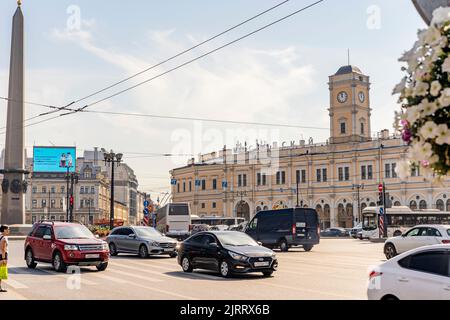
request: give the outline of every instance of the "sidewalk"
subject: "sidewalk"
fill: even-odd
[[[0,301],[3,300],[28,300],[28,299],[16,292],[9,286],[7,284],[7,280],[5,286],[8,291],[9,292],[4,293],[0,293]]]

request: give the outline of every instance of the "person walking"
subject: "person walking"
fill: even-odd
[[[7,280],[8,278],[8,269],[7,265],[8,257],[8,240],[7,236],[9,235],[9,226],[5,225],[1,225],[0,228],[0,292],[7,292],[7,290],[2,288],[2,280]]]

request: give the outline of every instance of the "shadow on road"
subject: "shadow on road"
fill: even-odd
[[[234,275],[229,278],[222,278],[219,273],[201,270],[202,271],[195,271],[191,273],[186,273],[182,271],[173,271],[164,273],[164,274],[175,277],[194,280],[205,280],[205,275],[208,280],[223,282],[242,281],[257,280],[268,279],[257,273],[243,274],[238,274]]]

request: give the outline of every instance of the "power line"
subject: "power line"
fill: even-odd
[[[220,50],[232,45],[257,33],[270,27],[291,17],[295,15],[319,4],[326,0],[320,0],[293,12],[283,17],[261,27],[238,38],[216,48],[205,53],[168,70],[148,79],[138,83],[132,86],[105,97],[92,103],[91,103],[67,113],[61,114],[61,116],[69,115],[75,113],[80,112],[88,108],[115,97],[132,90],[136,88],[170,73],[210,55]]]
[[[139,72],[132,75],[122,80],[112,84],[106,87],[84,97],[74,101],[74,103],[78,103],[101,93],[117,86],[138,76],[160,66],[177,58],[217,38],[257,18],[289,2],[289,0],[286,0],[282,2],[242,22],[229,28],[224,31],[217,34],[189,48],[182,51],[181,52],[166,59]]]

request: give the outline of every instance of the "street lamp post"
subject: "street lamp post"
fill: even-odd
[[[119,165],[122,160],[123,154],[120,153],[116,154],[111,150],[109,153],[104,153],[104,158],[105,164],[110,164],[111,166],[111,182],[110,209],[110,229],[111,231],[114,227],[114,175],[114,169],[116,164]]]
[[[357,189],[357,193],[358,215],[358,222],[362,221],[361,220],[360,199],[360,189],[364,189],[364,184],[353,184],[352,189],[353,190]]]
[[[78,184],[79,177],[77,173],[71,173],[70,176],[70,197],[73,201],[74,197],[74,184]],[[71,205],[70,203],[68,204],[69,208],[69,219],[68,219],[71,223],[73,220],[73,210],[74,204],[72,203]]]

